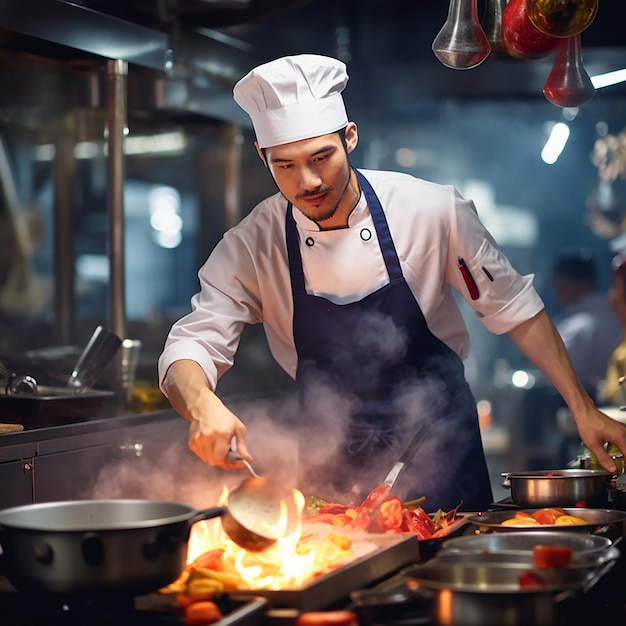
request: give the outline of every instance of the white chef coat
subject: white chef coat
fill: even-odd
[[[469,351],[468,332],[452,291],[456,289],[469,303],[487,329],[496,334],[506,333],[543,310],[544,304],[533,286],[533,275],[523,276],[516,272],[479,220],[473,203],[461,197],[454,187],[425,181],[403,173],[362,170],[381,201],[405,278],[421,309],[431,332],[465,360]],[[159,377],[161,384],[169,366],[178,359],[189,359],[200,363],[213,389],[222,374],[232,366],[244,324],[263,323],[272,355],[288,374],[295,378],[297,359],[292,330],[293,305],[285,239],[285,214],[287,202],[279,192],[261,202],[241,222],[226,233],[199,271],[200,290],[191,300],[192,311],[173,325],[159,360]],[[348,228],[324,231],[294,207],[293,211],[300,237],[300,246],[307,291],[340,304],[356,301],[384,286],[389,280],[371,216],[363,194],[349,217]],[[459,257],[464,260],[478,288],[479,298],[472,301],[458,265]]]

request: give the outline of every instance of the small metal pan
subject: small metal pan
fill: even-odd
[[[571,525],[566,526],[560,525],[506,525],[502,523],[516,514],[512,510],[476,513],[467,516],[467,521],[482,529],[505,532],[518,531],[537,531],[564,530],[573,531],[594,532],[608,526],[619,525],[623,527],[626,520],[626,512],[607,509],[576,508],[564,508],[565,514],[578,517],[586,520],[587,524]],[[520,509],[521,511],[531,514],[540,509]]]

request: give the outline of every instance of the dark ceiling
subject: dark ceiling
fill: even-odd
[[[388,82],[410,78],[416,85],[416,94],[428,96],[533,96],[541,91],[544,81],[552,66],[553,55],[537,60],[503,59],[489,58],[480,66],[468,71],[452,70],[441,65],[432,53],[431,43],[446,20],[449,5],[446,0],[429,1],[421,0],[124,0],[76,0],[72,3],[171,34],[180,29],[209,29],[230,35],[253,50],[253,64],[287,54],[313,52],[338,56],[349,62],[352,75],[358,74],[360,84],[367,83],[367,91],[387,92]],[[622,0],[602,0],[594,21],[582,34],[583,58],[588,73],[598,73],[621,67],[626,57],[626,3]],[[477,0],[479,18],[482,22],[497,0]]]
[[[431,50],[432,41],[446,20],[448,8],[446,0],[431,2],[415,0],[312,0],[291,10],[248,23],[232,26],[225,30],[253,44],[258,54],[266,59],[297,52],[315,52],[338,55],[350,60],[351,72],[367,82],[369,92],[386,93],[389,81],[397,82],[407,78],[416,86],[406,97],[413,93],[428,96],[541,96],[543,84],[553,64],[553,55],[537,60],[503,59],[489,58],[481,65],[471,70],[452,70],[441,65]],[[581,35],[585,68],[590,74],[622,68],[626,60],[626,3],[621,0],[604,0],[600,5],[595,20]],[[488,5],[487,0],[478,0],[479,18],[483,21]]]

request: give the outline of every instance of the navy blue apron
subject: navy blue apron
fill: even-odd
[[[413,460],[403,470],[393,490],[405,501],[426,496],[424,506],[428,511],[449,510],[463,501],[463,510],[486,510],[492,501],[492,492],[480,434],[475,400],[465,379],[463,364],[458,355],[430,332],[420,307],[405,280],[382,206],[370,183],[357,171],[357,175],[367,201],[389,277],[389,283],[359,301],[340,305],[306,292],[298,234],[290,202],[287,208],[286,237],[293,298],[293,330],[298,359],[296,378],[300,392],[301,414],[299,418],[301,467],[304,471],[300,488],[312,495],[335,501],[343,494],[352,494],[354,503],[382,481],[410,439],[420,420],[433,421],[428,439]],[[324,454],[338,438],[341,444],[339,450]]]

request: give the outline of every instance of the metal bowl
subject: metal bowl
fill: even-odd
[[[520,472],[508,472],[502,473],[511,489],[511,498],[516,505],[527,508],[562,507],[572,507],[584,502],[584,506],[600,508],[605,507],[608,501],[609,488],[612,474],[604,470],[582,469],[562,469],[558,470],[540,470]]]
[[[462,536],[445,541],[437,557],[441,561],[450,561],[462,562],[480,557],[481,562],[507,562],[533,564],[533,548],[538,545],[563,546],[574,550],[570,567],[594,567],[620,555],[619,551],[608,537],[586,533],[581,533],[566,531],[542,531],[530,532],[521,531],[506,533],[493,533]]]
[[[538,531],[531,533],[521,531],[517,532],[469,535],[449,539],[443,543],[442,549],[451,551],[481,554],[487,552],[507,553],[512,554],[531,553],[536,545],[556,545],[570,547],[577,554],[597,554],[605,550],[613,544],[609,538],[600,535],[584,534],[561,530],[559,531]]]
[[[626,511],[621,511],[609,509],[603,509],[577,508],[565,508],[565,514],[582,518],[587,523],[568,526],[548,525],[526,525],[504,524],[503,522],[512,518],[515,514],[514,510],[500,511],[489,511],[466,515],[468,522],[476,526],[479,532],[500,532],[504,533],[524,531],[529,533],[550,532],[562,532],[564,527],[569,532],[593,533],[602,530],[603,535],[614,539],[623,535],[626,524]],[[539,509],[519,509],[531,515]]]

